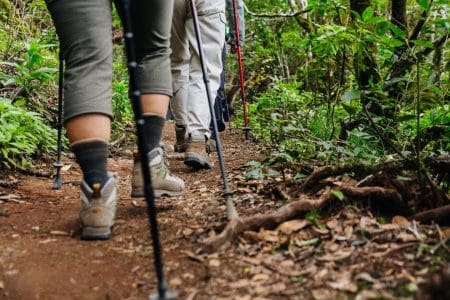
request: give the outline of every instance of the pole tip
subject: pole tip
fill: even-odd
[[[151,300],[169,300],[176,299],[178,298],[178,294],[176,291],[172,290],[166,290],[163,296],[161,297],[159,292],[157,291],[151,294],[148,299]]]

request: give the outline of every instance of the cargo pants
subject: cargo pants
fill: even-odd
[[[46,0],[47,6],[53,19],[60,42],[62,54],[65,60],[64,87],[64,122],[81,114],[94,113],[102,114],[112,117],[112,49],[112,7],[111,0]],[[170,64],[170,32],[173,9],[173,0],[132,0],[131,5],[131,14],[138,67],[137,70],[138,84],[142,94],[162,94],[171,96],[172,92]],[[117,9],[120,10],[120,1],[118,1]]]

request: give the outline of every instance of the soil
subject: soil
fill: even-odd
[[[171,171],[185,180],[186,190],[185,195],[175,198],[162,198],[157,201],[159,228],[164,252],[165,274],[170,288],[176,289],[182,299],[345,299],[359,295],[361,299],[412,297],[419,284],[424,281],[429,271],[446,261],[438,252],[446,247],[442,242],[444,231],[432,226],[417,226],[404,220],[382,225],[369,213],[356,209],[347,209],[327,217],[307,220],[300,217],[282,228],[245,233],[230,245],[214,253],[202,253],[205,240],[222,230],[226,224],[225,202],[222,196],[222,183],[217,162],[213,169],[194,172],[184,165],[182,154],[167,152]],[[152,249],[144,200],[130,198],[131,148],[126,148],[109,160],[110,169],[118,174],[120,195],[112,240],[105,241],[79,241],[79,182],[81,174],[75,162],[65,156],[63,176],[64,184],[60,190],[51,190],[52,179],[12,174],[20,182],[16,189],[0,188],[0,195],[10,195],[0,202],[0,299],[146,299],[156,288]],[[260,194],[254,184],[246,182],[244,163],[262,157],[256,144],[243,140],[241,132],[230,133],[227,129],[222,135],[226,165],[238,212],[243,216],[271,210],[282,205],[283,201]],[[169,145],[174,143],[173,124],[167,124],[163,141]],[[433,255],[416,255],[423,245],[427,245],[421,252],[425,253],[435,246]],[[365,235],[358,231],[363,226]]]

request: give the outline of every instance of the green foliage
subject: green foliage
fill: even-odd
[[[0,67],[8,66],[7,71],[8,72],[0,71],[0,80],[5,87],[13,86],[24,90],[23,97],[27,97],[34,91],[39,91],[44,86],[54,79],[57,69],[48,66],[54,65],[53,57],[43,55],[45,48],[53,47],[55,45],[43,45],[38,43],[37,40],[25,45],[27,50],[18,62],[0,62]]]
[[[244,53],[252,59],[245,59],[250,93],[248,110],[252,135],[269,146],[268,157],[264,164],[282,169],[289,165],[294,166],[312,160],[324,163],[360,160],[376,161],[396,153],[386,141],[386,136],[406,155],[413,155],[415,146],[412,142],[418,134],[417,125],[422,133],[432,126],[448,126],[450,76],[448,47],[444,48],[440,67],[433,59],[434,42],[449,33],[450,23],[444,12],[450,12],[450,7],[446,1],[417,1],[408,3],[406,13],[409,26],[405,29],[391,22],[388,1],[375,1],[360,14],[350,11],[349,1],[337,0],[312,0],[308,2],[309,12],[291,17],[270,18],[247,16],[247,30],[253,39],[246,40]],[[272,15],[293,13],[288,1],[267,2],[263,4],[256,0],[248,0],[246,4],[252,12]],[[442,153],[449,153],[449,131],[445,128],[445,134],[435,141],[431,141],[423,151]],[[417,38],[409,40],[412,30],[418,22],[423,21],[421,16],[424,12],[429,13]],[[361,72],[371,72],[373,76],[362,87],[358,79]],[[401,58],[405,61],[399,66],[408,65],[398,76],[391,76]],[[358,119],[362,121],[347,131],[341,125]],[[377,104],[384,112],[375,114],[368,104]],[[237,125],[242,125],[241,111],[238,105]],[[373,71],[367,61],[368,57],[373,59]],[[416,57],[420,57],[419,68],[415,67]],[[233,67],[229,67],[229,74],[237,73]],[[417,111],[417,99],[420,99],[420,111]]]
[[[9,99],[0,98],[0,166],[12,167],[18,165],[27,165],[30,159],[37,156],[39,154],[47,152],[55,147],[56,143],[56,134],[55,130],[49,127],[41,117],[36,113],[30,112],[20,107],[13,105]]]

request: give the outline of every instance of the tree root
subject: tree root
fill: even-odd
[[[421,212],[414,215],[410,218],[419,221],[423,223],[429,223],[432,221],[436,223],[441,224],[449,225],[450,221],[450,205],[447,205]]]
[[[14,180],[10,181],[0,180],[0,187],[11,189],[16,187],[19,182],[18,180]]]
[[[408,206],[405,200],[402,196],[398,191],[394,189],[376,186],[362,187],[343,186],[338,188],[345,196],[352,198],[361,198],[370,200],[374,200],[378,203],[383,203],[385,208],[392,212],[401,213],[409,216],[412,212]]]
[[[400,160],[392,160],[394,161],[385,162],[374,165],[367,165],[362,163],[348,164],[344,164],[336,166],[326,166],[318,168],[310,174],[299,188],[299,192],[305,191],[313,187],[318,185],[320,181],[326,178],[352,172],[358,176],[366,176],[377,173],[381,171],[390,172],[394,172],[398,173],[403,170],[413,168],[414,162],[410,161]]]
[[[318,199],[314,199],[306,195],[301,195],[299,200],[294,201],[283,206],[274,212],[267,214],[258,214],[247,217],[241,217],[231,220],[220,234],[207,240],[205,244],[207,251],[216,251],[222,246],[234,239],[238,235],[244,231],[249,230],[254,230],[260,228],[264,228],[269,229],[274,227],[283,222],[291,219],[302,213],[315,209],[321,208],[323,206],[333,198],[328,190]]]
[[[25,175],[27,175],[39,177],[49,178],[53,177],[54,173],[52,172],[47,171],[43,170],[36,170],[25,168],[20,166],[16,166],[15,169],[19,172]]]

